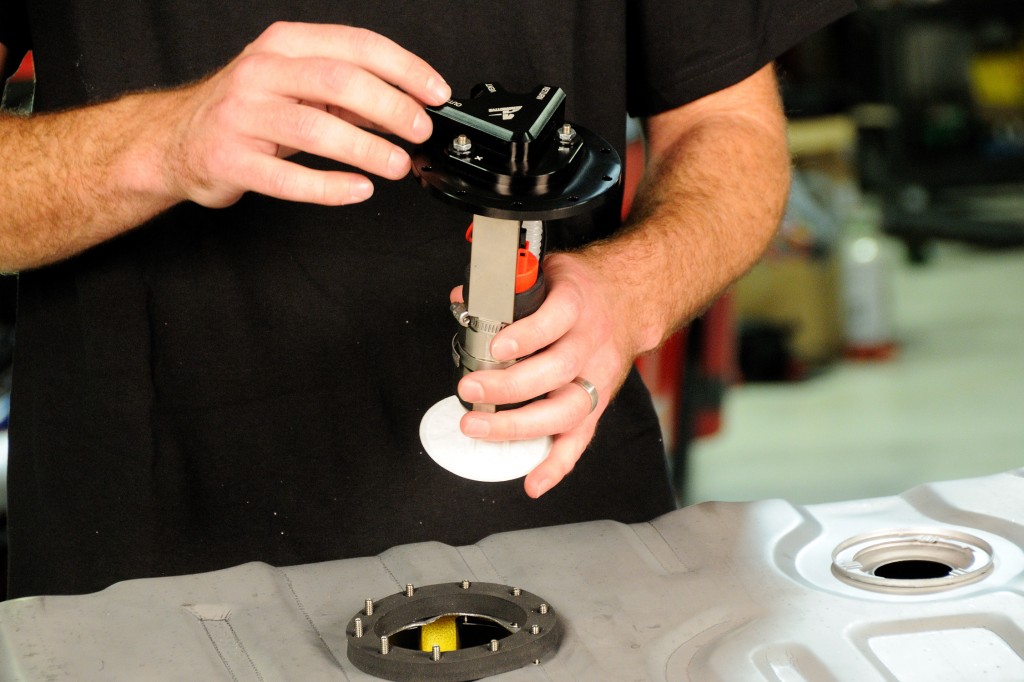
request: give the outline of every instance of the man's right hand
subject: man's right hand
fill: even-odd
[[[348,26],[278,23],[271,26],[228,65],[204,81],[178,91],[180,115],[170,133],[162,170],[170,192],[210,207],[228,206],[249,190],[283,199],[332,205],[349,204],[367,199],[374,189],[369,179],[359,173],[312,170],[284,159],[297,150],[349,164],[368,173],[390,179],[402,179],[410,170],[409,155],[376,132],[390,133],[417,144],[431,134],[431,123],[422,104],[441,105],[451,96],[449,85],[426,62],[379,34]]]
[[[0,216],[0,271],[16,271],[64,259],[143,223],[178,202],[190,200],[209,207],[227,207],[249,190],[288,200],[338,205],[364,201],[374,190],[369,178],[358,172],[314,170],[286,159],[297,150],[339,161],[368,174],[398,180],[410,171],[409,154],[380,134],[389,133],[414,143],[427,139],[432,125],[422,105],[441,105],[450,97],[450,89],[440,75],[422,60],[380,34],[346,26],[275,23],[226,66],[200,82],[174,89],[129,94],[110,102],[28,117],[0,115],[0,195],[5,201]],[[7,53],[0,44],[0,63]]]

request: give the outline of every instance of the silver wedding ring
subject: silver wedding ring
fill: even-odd
[[[597,389],[594,384],[587,380],[580,377],[578,377],[571,382],[584,389],[590,398],[591,401],[590,414],[597,408],[599,400]]]

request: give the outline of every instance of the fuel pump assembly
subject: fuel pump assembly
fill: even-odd
[[[442,200],[453,204],[474,216],[467,236],[472,244],[463,302],[452,304],[452,312],[460,327],[451,344],[456,382],[471,371],[506,369],[519,360],[497,361],[490,352],[491,342],[502,328],[537,311],[546,294],[542,264],[545,247],[544,223],[589,213],[602,204],[621,179],[621,161],[613,147],[596,134],[566,119],[566,93],[557,86],[541,85],[526,94],[510,93],[495,82],[476,85],[468,99],[451,99],[444,106],[428,108],[435,131],[413,154],[414,173],[422,185]],[[511,480],[525,475],[547,456],[551,438],[499,443],[473,440],[459,432],[459,420],[466,410],[490,412],[519,406],[462,402],[456,393],[430,408],[421,422],[421,439],[429,455],[444,468],[466,478],[487,481]]]

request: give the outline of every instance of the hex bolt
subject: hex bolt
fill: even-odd
[[[521,595],[521,589],[517,587],[514,587],[512,591],[512,596],[516,597],[520,597]]]
[[[538,613],[542,615],[546,615],[549,611],[549,607],[547,603],[541,603],[538,609]]]
[[[460,134],[453,140],[452,147],[453,151],[459,154],[468,154],[472,148],[472,143],[466,134]]]
[[[497,652],[499,649],[499,641],[496,639],[492,639],[490,642],[489,646],[489,650],[492,652]]]
[[[558,137],[561,143],[567,145],[572,143],[577,134],[570,123],[564,123],[558,131]]]
[[[406,597],[410,597],[414,596],[415,589],[413,584],[410,583],[405,585],[405,593]]]
[[[368,616],[372,616],[374,609],[374,604],[372,599],[366,599],[364,605],[365,603],[364,613]]]
[[[380,639],[380,655],[387,655],[390,651],[390,647],[389,640],[387,635],[383,635]]]
[[[467,590],[470,588],[471,584],[469,580],[463,580],[460,585],[462,590]]]
[[[431,657],[434,662],[440,661],[441,657],[440,645],[435,644],[432,648]]]
[[[357,638],[362,638],[364,633],[363,628],[363,623],[361,618],[356,617],[354,623],[355,630],[354,635]]]
[[[530,629],[530,633],[533,635],[537,635],[540,634],[540,626],[537,624],[533,624]]]

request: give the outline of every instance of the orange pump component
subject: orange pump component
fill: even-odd
[[[516,270],[516,274],[515,293],[519,294],[528,291],[537,281],[539,273],[539,262],[536,256],[528,250],[529,244],[527,241],[526,248],[519,249],[518,254]]]

